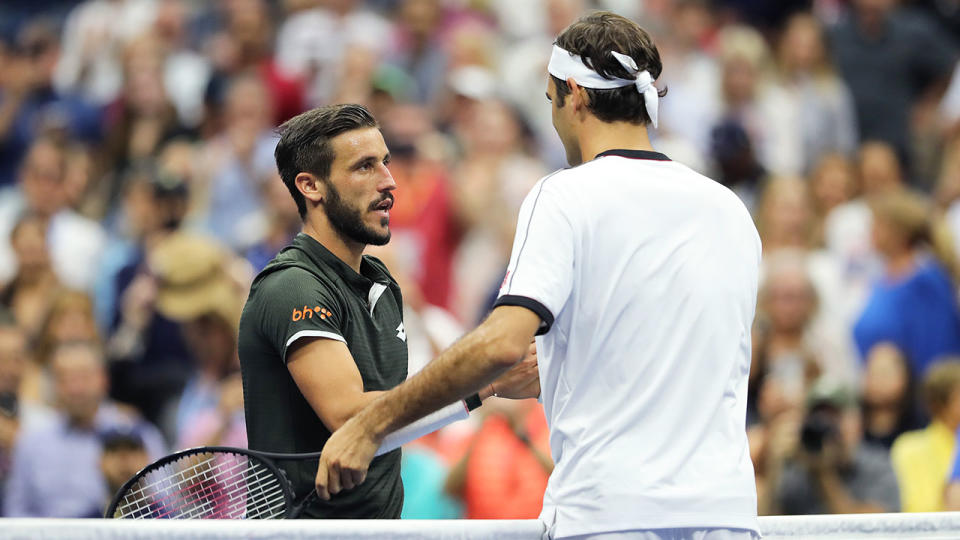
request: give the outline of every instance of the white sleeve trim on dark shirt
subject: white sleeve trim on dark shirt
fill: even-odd
[[[329,339],[346,343],[345,339],[338,334],[332,332],[316,330],[302,330],[297,332],[287,340],[284,349],[285,352],[296,340],[306,337],[316,337]]]

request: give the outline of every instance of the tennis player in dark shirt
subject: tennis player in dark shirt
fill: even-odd
[[[375,119],[360,105],[337,105],[310,110],[283,124],[275,155],[280,175],[295,200],[304,223],[302,231],[254,280],[240,323],[239,340],[249,447],[254,450],[290,453],[318,452],[333,432],[382,393],[407,379],[407,348],[400,289],[383,263],[362,253],[367,245],[384,245],[390,240],[389,222],[396,184],[387,167],[390,155]],[[304,518],[400,518],[404,493],[400,477],[400,444],[464,417],[490,394],[516,398],[535,397],[540,393],[535,353],[480,393],[446,408],[384,441],[363,485],[306,508]],[[281,463],[299,498],[313,489],[317,462]]]

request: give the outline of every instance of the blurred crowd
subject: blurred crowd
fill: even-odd
[[[393,157],[390,168],[398,184],[389,246],[375,250],[403,286],[412,369],[427,362],[485,314],[503,277],[520,202],[539,177],[566,164],[544,95],[546,62],[554,35],[588,9],[610,9],[636,20],[652,34],[663,58],[661,126],[652,133],[655,148],[734,190],[753,213],[765,247],[746,415],[760,510],[764,515],[960,509],[960,468],[955,463],[960,413],[960,101],[960,0],[216,0],[4,0],[0,13],[0,516],[100,516],[111,493],[142,466],[169,451],[204,444],[246,445],[236,347],[237,320],[250,279],[299,231],[300,217],[273,164],[274,126],[303,110],[330,103],[361,102],[378,118]],[[536,518],[551,465],[544,417],[539,404],[491,399],[471,419],[414,442],[404,454],[405,518]]]

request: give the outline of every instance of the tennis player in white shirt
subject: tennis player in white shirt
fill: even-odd
[[[541,386],[555,467],[546,490],[541,518],[553,538],[639,539],[750,539],[758,537],[755,486],[745,430],[746,397],[750,362],[750,330],[755,308],[761,245],[750,215],[738,198],[726,188],[653,150],[647,129],[656,126],[659,94],[653,82],[663,70],[659,54],[649,35],[632,21],[605,11],[583,16],[557,37],[548,68],[547,98],[552,104],[553,121],[571,166],[543,178],[528,195],[520,211],[512,255],[496,307],[486,320],[414,377],[380,397],[334,433],[324,448],[317,474],[317,489],[322,498],[360,484],[380,442],[389,433],[485,386],[523,357],[530,341],[536,335]]]

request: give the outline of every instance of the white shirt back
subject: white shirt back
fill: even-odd
[[[732,191],[656,152],[614,150],[578,167],[560,171],[539,181],[521,208],[511,262],[496,305],[520,305],[536,311],[544,322],[537,340],[542,397],[551,433],[551,449],[556,465],[548,485],[541,516],[556,537],[635,529],[705,527],[757,529],[755,484],[745,430],[746,397],[761,248],[759,237],[748,211]]]

